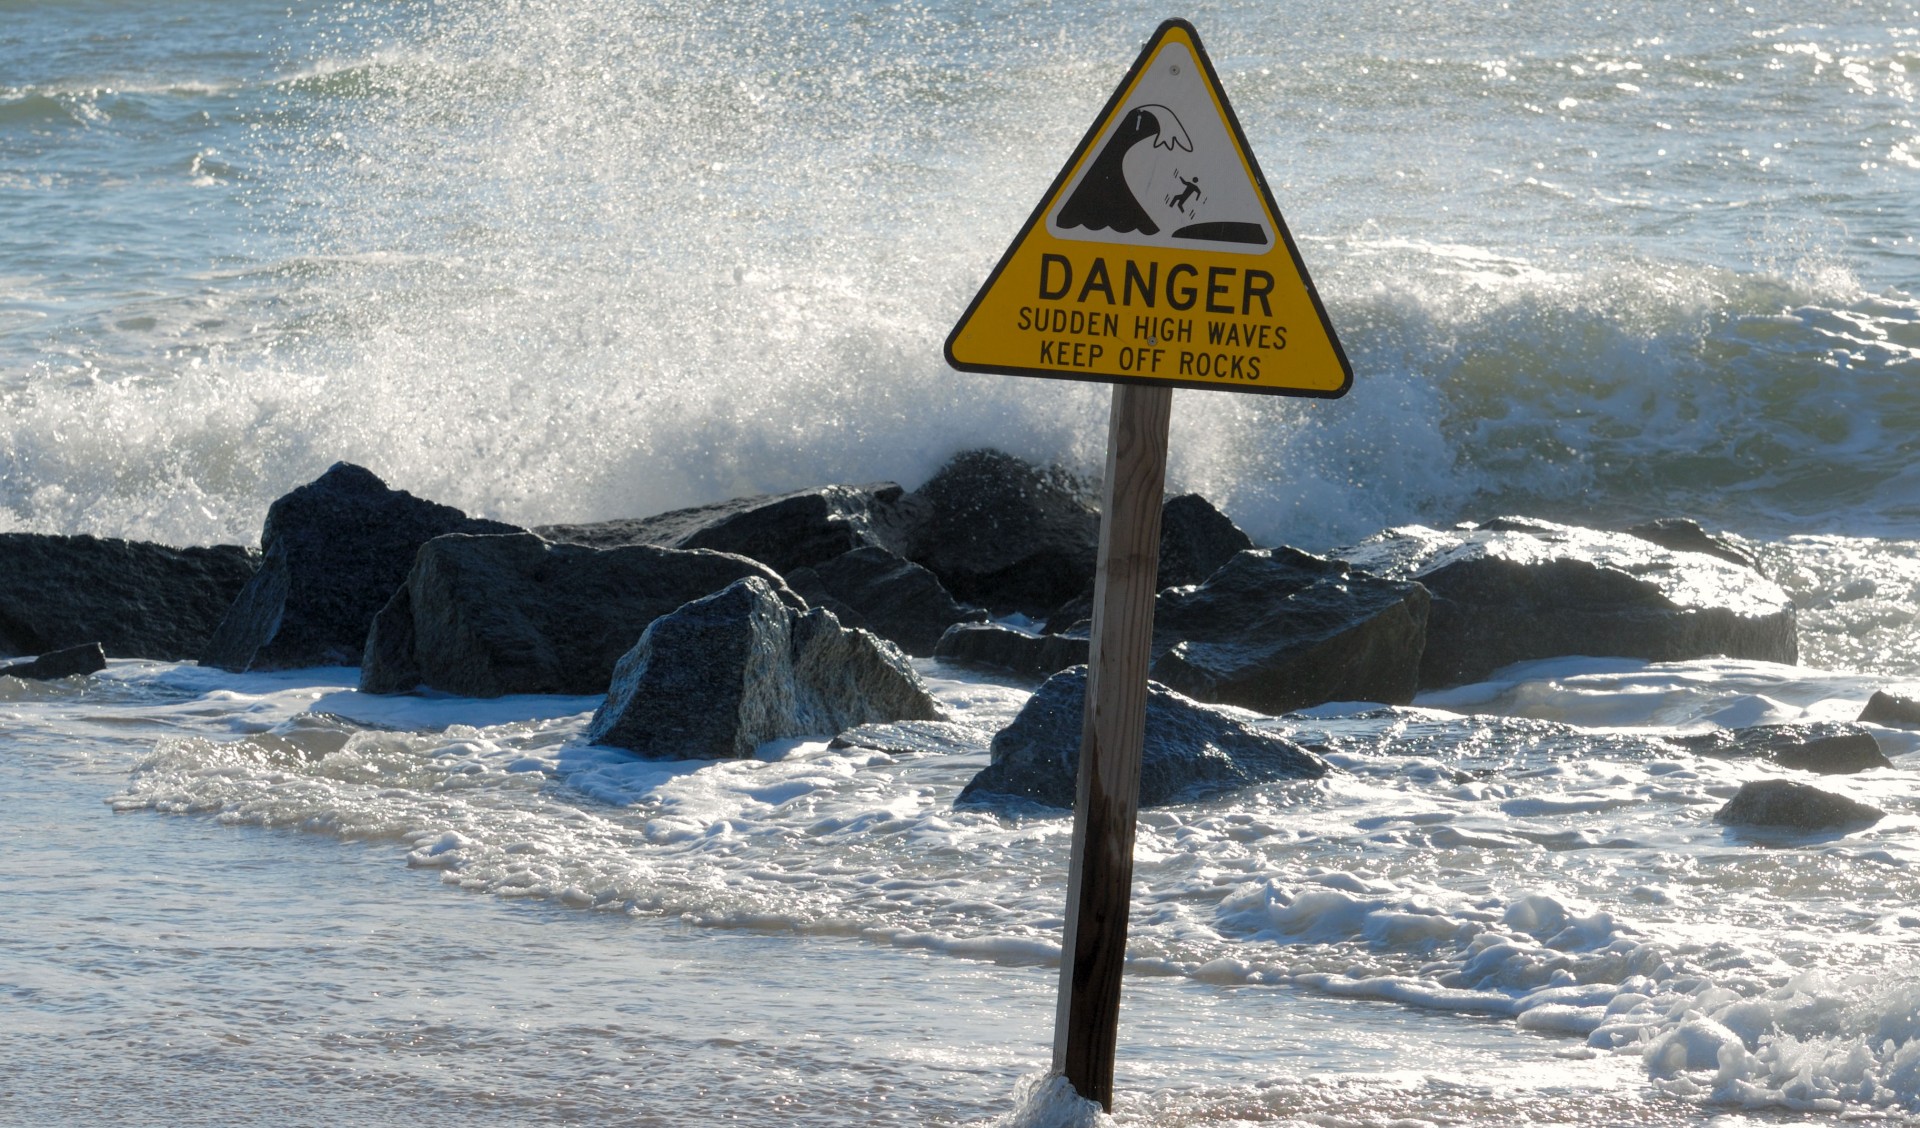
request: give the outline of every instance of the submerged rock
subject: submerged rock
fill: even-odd
[[[1314,754],[1277,735],[1255,728],[1226,710],[1208,707],[1159,685],[1149,683],[1140,786],[1140,805],[1144,808],[1194,800],[1275,779],[1316,778],[1327,772],[1327,764]],[[1073,807],[1085,706],[1087,669],[1080,667],[1053,675],[1036,691],[1011,724],[997,734],[991,743],[991,762],[961,792],[956,804],[990,804],[1025,801],[1058,808]]]
[[[121,539],[17,533],[0,534],[0,656],[41,654],[96,642],[116,657],[177,661],[191,660],[201,653],[221,616],[253,576],[258,563],[253,553],[236,546],[178,548]]]
[[[1880,750],[1871,733],[1853,724],[1819,722],[1800,724],[1763,725],[1670,738],[1675,742],[1698,754],[1723,758],[1748,757],[1767,759],[1783,767],[1823,774],[1850,774],[1876,768],[1891,768],[1891,763]]]
[[[868,632],[842,627],[830,611],[793,609],[766,579],[751,576],[656,619],[616,667],[606,701],[596,713],[587,732],[590,740],[653,758],[744,758],[769,739],[831,734],[874,722],[939,719],[939,710],[898,649]]]
[[[550,544],[529,532],[487,536],[453,535],[437,538],[421,547],[403,585],[381,611],[366,639],[360,689],[375,693],[407,692],[420,685],[467,696],[488,697],[519,693],[593,694],[605,691],[618,661],[656,618],[751,575],[760,578],[794,607],[805,606],[766,565],[740,556],[704,550],[679,550],[640,545],[601,549],[574,544]]]
[[[908,557],[932,571],[957,597],[1001,614],[1021,613],[1038,619],[1085,590],[1093,579],[1098,546],[1099,516],[1077,483],[1062,471],[1041,469],[997,450],[972,450],[955,456],[912,496],[918,511]]]
[[[1715,820],[1729,825],[1807,831],[1846,829],[1870,825],[1884,816],[1885,812],[1866,804],[1804,784],[1783,778],[1745,782],[1731,800],[1715,813]]]
[[[897,722],[866,724],[842,732],[829,741],[829,747],[836,749],[860,748],[896,755],[967,755],[988,753],[994,732],[951,721],[906,720]]]
[[[201,663],[235,671],[360,664],[372,621],[405,579],[421,544],[441,535],[519,532],[514,525],[469,517],[459,510],[392,489],[363,467],[341,462],[313,481],[274,501],[263,526],[261,568],[232,602],[200,656]]]
[[[904,490],[891,482],[861,486],[831,485],[783,494],[753,496],[631,520],[542,526],[532,530],[548,540],[604,548],[638,545],[683,549],[708,549],[756,559],[781,573],[818,565],[856,549],[876,547],[899,553],[904,550],[913,505],[903,502]]]
[[[1899,697],[1882,691],[1876,691],[1865,705],[1857,720],[1864,723],[1873,723],[1889,727],[1920,728],[1920,700]]]
[[[786,582],[812,605],[832,609],[844,625],[868,629],[900,646],[907,653],[921,657],[932,656],[943,633],[954,624],[982,622],[988,617],[983,609],[959,603],[931,572],[880,547],[867,545],[813,566],[786,572]]]
[[[1088,661],[1089,638],[1084,625],[1072,631],[1053,634],[1042,634],[998,623],[961,623],[951,627],[938,641],[933,654],[944,660],[966,665],[991,669],[1027,677],[1041,677]]]
[[[1414,525],[1390,530],[1341,553],[1354,564],[1384,576],[1420,581],[1433,595],[1421,672],[1423,689],[1477,681],[1513,662],[1566,655],[1616,656],[1671,661],[1716,655],[1788,663],[1798,660],[1794,606],[1783,590],[1751,570],[1700,552],[1676,552],[1637,537],[1525,519],[1504,519],[1445,532]]]
[[[1737,547],[1727,539],[1707,533],[1697,521],[1686,518],[1662,518],[1632,526],[1625,530],[1628,534],[1675,551],[1703,553],[1758,572],[1758,564],[1754,557]]]
[[[1283,548],[1241,551],[1200,586],[1162,591],[1156,602],[1154,678],[1195,699],[1275,714],[1334,700],[1363,700],[1394,704],[1411,702],[1417,688],[1429,612],[1429,594],[1420,584],[1383,579],[1337,561]]]
[[[89,643],[43,654],[31,661],[0,666],[0,675],[32,680],[53,680],[73,676],[84,676],[103,670],[106,665],[104,648],[98,643]]]

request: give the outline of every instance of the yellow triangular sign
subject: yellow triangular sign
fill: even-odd
[[[1351,385],[1351,368],[1194,27],[1182,19],[1162,23],[946,342],[947,361],[961,370],[1104,381],[1124,381],[1275,394],[1338,397]]]

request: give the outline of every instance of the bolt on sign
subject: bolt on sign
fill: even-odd
[[[1351,385],[1352,369],[1196,31],[1185,20],[1169,20],[1158,29],[946,341],[947,360],[957,370],[1319,397],[1341,397]]]

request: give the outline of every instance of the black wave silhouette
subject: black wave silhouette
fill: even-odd
[[[1084,227],[1091,230],[1106,230],[1158,234],[1159,226],[1150,218],[1125,181],[1123,162],[1127,152],[1143,141],[1160,139],[1163,129],[1184,132],[1176,119],[1163,123],[1156,112],[1162,107],[1144,106],[1131,110],[1109,139],[1094,162],[1054,219],[1058,228]]]

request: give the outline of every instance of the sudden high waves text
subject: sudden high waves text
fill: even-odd
[[[1037,297],[1043,305],[1022,305],[1016,310],[1015,329],[1033,336],[1038,367],[1120,372],[1165,378],[1252,382],[1261,380],[1263,365],[1287,347],[1286,326],[1272,323],[1273,274],[1262,269],[1180,263],[1167,265],[1125,259],[1115,268],[1101,255],[1079,265],[1063,254],[1042,255]]]

